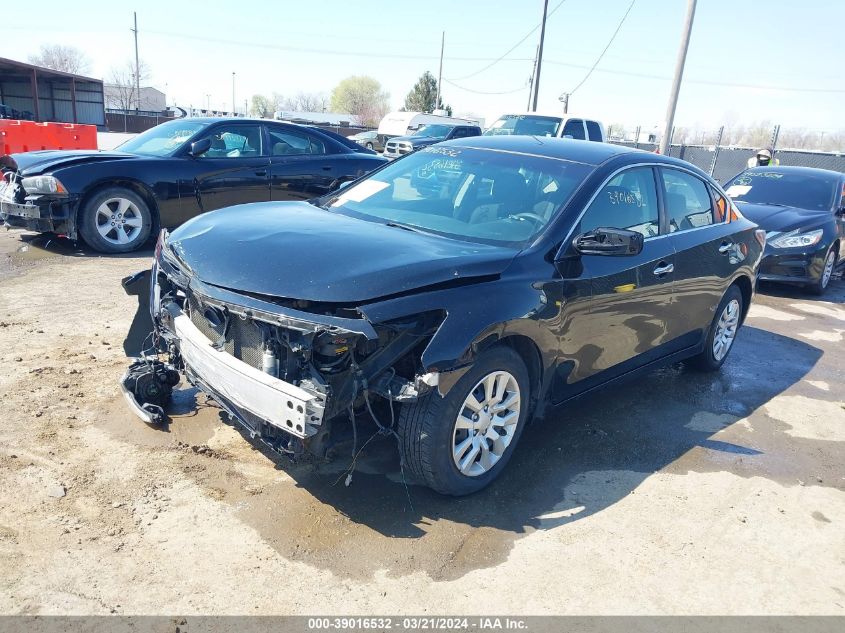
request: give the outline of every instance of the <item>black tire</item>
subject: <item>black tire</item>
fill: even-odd
[[[732,285],[728,289],[719,304],[715,312],[714,318],[709,329],[702,352],[688,360],[689,366],[699,371],[710,372],[719,370],[729,355],[734,346],[736,336],[741,326],[741,318],[744,308],[744,301],[742,293],[736,285]],[[727,350],[721,358],[717,358],[714,351],[714,340],[718,329],[717,325],[730,301],[738,301],[738,321],[736,327],[736,332]]]
[[[374,146],[372,142],[367,142],[366,144],[366,148],[372,150],[374,149]]]
[[[438,492],[455,496],[471,494],[487,486],[500,474],[510,459],[527,422],[530,399],[530,380],[524,363],[518,354],[509,347],[497,346],[482,353],[473,365],[450,390],[445,397],[441,397],[436,388],[415,402],[403,405],[400,411],[398,429],[400,450],[404,465],[427,485]],[[519,391],[519,406],[518,419],[511,439],[496,462],[486,472],[473,476],[463,474],[458,468],[453,457],[455,426],[460,411],[471,392],[482,379],[496,371],[507,371],[516,381]]]
[[[826,253],[822,269],[819,275],[819,279],[814,283],[806,286],[807,291],[814,295],[819,296],[824,295],[827,290],[837,263],[837,254],[835,249],[832,246],[831,249]],[[831,257],[834,259],[831,267],[831,273],[825,279],[825,270]]]
[[[136,250],[146,243],[151,234],[153,221],[151,212],[145,201],[132,190],[121,187],[108,187],[97,192],[86,200],[81,210],[79,231],[83,239],[92,249],[105,253],[123,253]],[[114,219],[108,218],[99,211],[105,203],[113,212]],[[121,231],[127,241],[122,243]],[[119,212],[122,208],[126,211],[126,216]],[[114,220],[114,225],[108,224]],[[121,220],[127,224],[120,224]],[[104,232],[111,229],[108,233]]]

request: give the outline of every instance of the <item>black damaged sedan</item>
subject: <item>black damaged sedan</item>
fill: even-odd
[[[74,240],[82,238],[90,248],[107,253],[127,252],[139,248],[162,227],[175,227],[198,214],[242,203],[309,199],[323,194],[380,166],[387,160],[334,133],[310,127],[264,120],[208,118],[186,118],[163,123],[127,141],[115,151],[49,150],[0,156],[0,217],[8,226],[65,235]]]
[[[736,203],[743,215],[755,222],[767,232],[767,244],[759,275],[760,280],[802,285],[815,294],[821,295],[826,291],[836,268],[845,265],[845,196],[845,174],[827,170],[802,167],[773,166],[748,169],[735,177],[726,185],[726,190]]]
[[[126,399],[141,418],[152,424],[163,418],[168,392],[181,375],[210,395],[254,436],[283,452],[307,448],[320,455],[362,415],[370,414],[385,433],[397,436],[403,465],[434,490],[455,495],[471,493],[490,483],[505,467],[530,420],[579,395],[662,364],[685,359],[702,370],[717,370],[726,360],[749,306],[765,239],[763,233],[737,212],[717,183],[686,162],[606,144],[533,137],[479,137],[435,145],[402,158],[332,194],[309,202],[241,206],[200,216],[160,239],[152,275],[151,303],[158,353],[132,364],[122,382]],[[124,282],[128,289],[143,286],[141,274]]]

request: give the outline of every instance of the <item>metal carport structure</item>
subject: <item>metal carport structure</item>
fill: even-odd
[[[105,117],[103,81],[98,79],[53,70],[0,57],[0,103],[21,112],[30,113],[33,120],[96,125],[101,127],[105,125]]]

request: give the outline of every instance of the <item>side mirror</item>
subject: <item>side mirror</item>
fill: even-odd
[[[583,255],[628,256],[637,255],[642,251],[644,236],[640,233],[628,230],[613,228],[598,228],[592,231],[576,236],[573,240],[572,245],[576,252]]]
[[[349,186],[352,182],[351,180],[347,180],[341,183],[340,183],[336,191],[340,191]]]
[[[205,138],[198,141],[192,142],[188,154],[193,157],[198,157],[207,152],[211,147],[211,138]]]

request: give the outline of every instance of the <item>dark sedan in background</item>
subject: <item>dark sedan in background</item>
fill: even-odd
[[[90,247],[103,252],[127,252],[138,248],[162,227],[174,227],[201,213],[243,203],[310,199],[321,195],[382,165],[385,159],[339,135],[311,127],[261,120],[205,118],[188,118],[167,122],[143,133],[110,152],[86,151],[39,151],[0,157],[0,215],[7,225],[83,239]]]
[[[748,169],[735,177],[726,185],[726,190],[744,216],[758,224],[767,234],[767,244],[759,275],[760,280],[800,284],[815,294],[824,294],[835,270],[845,265],[843,249],[845,245],[845,174],[815,168],[775,166]]]
[[[124,392],[136,413],[150,423],[162,419],[166,395],[182,371],[191,382],[208,393],[254,436],[281,451],[311,450],[320,455],[365,412],[398,440],[403,465],[429,486],[448,494],[467,494],[486,486],[503,470],[531,418],[588,391],[661,364],[686,359],[702,370],[716,371],[727,358],[749,306],[764,240],[763,232],[736,212],[720,187],[704,173],[683,161],[602,143],[519,136],[467,138],[431,146],[396,161],[332,195],[306,202],[255,205],[200,216],[162,238],[152,272],[125,279],[126,289],[149,296],[162,358],[137,360],[123,379]]]

